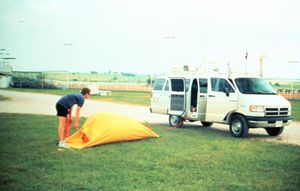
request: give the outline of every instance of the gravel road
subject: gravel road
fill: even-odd
[[[8,100],[0,101],[0,113],[22,113],[37,114],[54,115],[56,114],[55,105],[60,96],[44,94],[34,93],[17,92],[4,90],[0,90],[0,95],[11,98]],[[153,124],[168,124],[168,116],[150,113],[149,108],[142,106],[135,106],[131,105],[102,102],[90,100],[86,100],[86,101],[81,111],[81,116],[87,117],[97,112],[112,112],[117,113],[128,116],[139,121],[143,122],[147,122]],[[264,129],[250,129],[249,134],[249,139],[256,139],[264,141],[272,141],[280,143],[299,145],[300,146],[300,122],[293,122],[290,126],[286,127],[282,134],[276,137],[271,137],[266,133]],[[230,136],[229,130],[227,125],[214,124],[212,127],[202,127],[200,122],[196,122],[194,123],[186,123],[185,127],[192,127],[197,126],[203,130],[214,131],[217,133],[223,133],[226,135]]]

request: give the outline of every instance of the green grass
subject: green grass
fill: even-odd
[[[132,104],[136,105],[149,106],[150,104],[150,92],[146,92],[128,91],[112,91],[112,95],[110,96],[92,96],[92,98],[90,99],[96,100],[113,102],[120,103]]]
[[[82,150],[71,150],[57,151],[56,143],[57,135],[57,120],[55,116],[46,116],[22,114],[6,114],[0,113],[0,120],[1,159],[0,168],[0,190],[110,190],[299,190],[300,184],[300,147],[288,145],[282,145],[260,141],[256,139],[242,139],[232,138],[228,133],[213,131],[209,128],[190,126],[184,129],[175,129],[171,130],[166,126],[156,125],[151,128],[163,137],[136,141],[110,144]]]
[[[7,97],[0,95],[0,101],[9,100],[11,98]]]
[[[294,120],[299,121],[300,121],[300,100],[289,100],[292,106],[292,115],[294,118]]]

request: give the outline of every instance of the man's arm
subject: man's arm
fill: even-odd
[[[69,114],[71,118],[72,116],[72,112],[73,106],[69,109]]]
[[[67,116],[67,121],[69,125],[72,125],[72,108],[73,108],[72,106],[69,110],[69,114]]]
[[[79,125],[79,120],[81,107],[79,106],[77,106],[75,118],[74,128],[77,129],[78,129]]]

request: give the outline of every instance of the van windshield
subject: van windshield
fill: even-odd
[[[259,78],[238,78],[234,80],[240,92],[244,94],[265,94],[272,95],[276,94],[272,87],[264,80]]]

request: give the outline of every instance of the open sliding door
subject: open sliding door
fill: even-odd
[[[172,115],[182,116],[184,114],[186,106],[185,100],[186,95],[185,94],[185,79],[183,78],[170,78],[170,84],[171,88],[170,99],[169,114]]]

